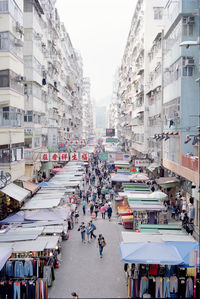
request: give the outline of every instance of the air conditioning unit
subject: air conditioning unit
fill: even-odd
[[[195,17],[193,16],[188,16],[187,19],[186,23],[189,24],[194,24],[195,22]]]
[[[25,77],[19,75],[15,77],[16,82],[20,82],[25,81]]]
[[[194,66],[194,59],[193,58],[189,58],[185,60],[185,66]]]
[[[15,46],[19,47],[23,47],[23,43],[22,40],[15,38],[14,42]]]

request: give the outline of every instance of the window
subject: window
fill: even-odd
[[[8,149],[0,149],[0,163],[9,163],[10,161],[10,150]]]
[[[24,122],[32,122],[33,118],[33,112],[31,111],[27,111],[27,115],[24,115]]]
[[[9,87],[9,70],[1,70],[0,73],[0,87]]]
[[[0,12],[8,12],[8,0],[0,0]]]
[[[183,35],[186,36],[193,36],[194,32],[194,17],[185,17],[187,16],[183,17],[182,21],[183,29],[182,27],[183,33]]]
[[[156,7],[152,8],[154,9],[154,19],[161,20],[163,17],[163,7]]]
[[[7,32],[0,32],[0,50],[8,50],[9,46],[8,45],[8,39],[9,33]]]
[[[183,57],[182,64],[183,65],[182,74],[184,76],[193,76],[194,68],[194,61],[193,57]]]

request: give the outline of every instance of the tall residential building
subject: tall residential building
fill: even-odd
[[[83,101],[82,108],[83,112],[82,125],[82,138],[86,140],[92,135],[94,134],[93,114],[93,107],[91,98],[90,93],[90,80],[88,77],[84,77],[86,78],[83,78]]]
[[[164,39],[165,45],[164,52],[163,81],[164,79],[163,98],[164,132],[168,133],[169,139],[163,142],[163,166],[169,171],[177,174],[183,182],[182,187],[185,192],[187,198],[193,196],[195,200],[195,219],[196,231],[199,232],[200,224],[200,216],[199,189],[200,184],[199,175],[200,171],[199,164],[199,150],[200,146],[199,137],[200,89],[199,82],[195,82],[199,77],[199,56],[200,58],[199,46],[184,47],[180,47],[180,43],[184,41],[196,41],[200,35],[200,8],[198,0],[191,1],[183,0],[176,1],[168,0],[165,9],[166,21],[165,19]]]
[[[25,131],[25,147],[26,175],[37,179],[43,172],[47,177],[52,166],[51,162],[40,162],[40,153],[45,151],[54,152],[58,152],[58,145],[68,140],[81,139],[82,133],[82,60],[78,52],[74,50],[72,43],[63,23],[61,23],[55,4],[55,0],[39,0],[41,1],[24,0],[24,69],[26,82],[24,87],[25,99],[25,113],[24,117]]]
[[[24,91],[23,87],[24,75],[23,48],[23,38],[24,40],[23,31],[23,0],[16,0],[4,1],[0,0],[0,170],[11,173],[11,181],[14,181],[24,175],[24,133],[23,122],[24,100]]]
[[[166,0],[156,0],[152,1],[144,0],[138,0],[132,20],[131,27],[129,33],[119,74],[119,79],[118,96],[120,100],[120,119],[122,135],[126,150],[130,150],[130,153],[138,157],[143,157],[153,152],[153,158],[160,157],[161,147],[157,148],[152,141],[154,131],[150,127],[153,121],[157,129],[157,133],[160,133],[162,129],[161,110],[161,97],[162,89],[161,64],[162,62],[161,37],[163,25],[163,11]],[[151,63],[150,62],[150,56],[152,52]]]

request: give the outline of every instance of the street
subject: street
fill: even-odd
[[[123,268],[123,262],[121,262],[118,244],[121,240],[121,234],[122,226],[117,224],[117,220],[114,213],[111,223],[110,221],[101,219],[101,215],[98,215],[98,219],[93,221],[96,227],[95,234],[102,233],[107,243],[103,253],[103,258],[100,259],[96,240],[92,240],[90,244],[83,244],[81,241],[81,236],[77,229],[82,219],[87,225],[87,221],[91,219],[88,210],[86,216],[82,216],[81,208],[79,208],[81,216],[79,220],[79,224],[75,224],[74,229],[70,231],[70,237],[68,241],[63,242],[62,247],[62,260],[60,268],[56,270],[56,279],[53,285],[49,290],[49,298],[71,298],[71,293],[76,292],[80,298],[125,298],[127,295],[127,289],[125,275]]]

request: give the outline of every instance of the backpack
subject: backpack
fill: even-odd
[[[101,247],[104,247],[106,244],[105,240],[103,238],[99,240],[99,243]]]

